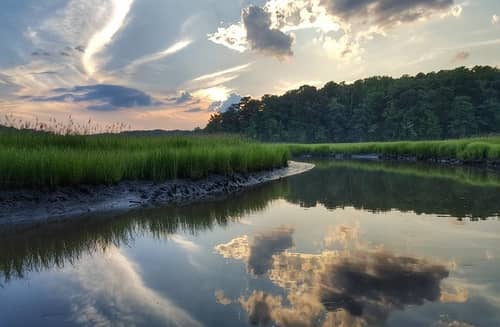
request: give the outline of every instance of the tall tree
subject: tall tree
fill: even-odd
[[[413,77],[406,75],[398,79],[378,76],[357,81],[351,84],[330,82],[320,89],[310,86],[305,86],[289,91],[282,96],[266,95],[260,99],[243,98],[239,104],[232,107],[227,112],[214,114],[210,119],[206,128],[206,132],[218,132],[239,133],[255,139],[267,141],[306,142],[354,142],[365,141],[434,139],[470,136],[480,134],[500,133],[500,69],[486,66],[479,66],[471,69],[461,67],[454,70],[425,74],[421,73]]]

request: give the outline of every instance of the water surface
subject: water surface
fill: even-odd
[[[40,226],[23,232],[4,232],[0,237],[0,326],[93,326],[97,325],[198,326],[500,326],[500,179],[497,174],[473,169],[432,167],[428,165],[322,161],[310,172],[261,186],[222,200],[176,208],[152,209],[105,217],[95,217]]]

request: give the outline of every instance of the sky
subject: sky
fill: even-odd
[[[485,65],[500,66],[500,1],[494,0],[183,0],[1,0],[0,8],[0,120],[13,119],[47,121],[53,119],[63,122],[69,119],[81,122],[92,121],[98,124],[125,123],[133,129],[191,129],[204,126],[212,113],[223,110],[244,96],[260,97],[265,94],[280,94],[305,84],[320,87],[329,81],[350,82],[375,75],[398,76],[464,66]]]

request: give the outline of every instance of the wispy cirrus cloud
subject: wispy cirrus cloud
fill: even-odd
[[[113,40],[120,30],[125,26],[127,18],[134,0],[70,0],[62,7],[57,9],[49,16],[41,19],[36,25],[27,27],[23,36],[32,48],[21,64],[4,69],[3,73],[9,76],[12,83],[18,86],[18,92],[22,94],[41,94],[55,88],[62,87],[68,87],[96,82],[100,79],[101,61],[98,57]]]
[[[87,74],[92,77],[99,68],[99,64],[95,57],[98,54],[109,44],[117,32],[124,26],[126,18],[130,10],[134,0],[112,0],[112,13],[110,18],[101,30],[98,31],[92,36],[87,45],[84,53],[82,59],[83,66]]]
[[[246,70],[253,64],[249,63],[247,64],[241,65],[233,67],[223,70],[208,74],[203,75],[196,78],[191,81],[195,82],[198,82],[210,80],[226,75],[230,75],[231,74],[240,72]]]
[[[251,67],[253,63],[249,63],[240,65],[228,68],[211,73],[205,74],[197,77],[185,83],[184,87],[187,89],[196,90],[212,88],[217,87],[234,80],[240,77],[243,72],[248,71]]]
[[[150,63],[164,58],[172,55],[184,49],[194,42],[192,41],[194,40],[187,39],[181,40],[175,43],[164,50],[159,52],[147,55],[137,59],[130,63],[125,69],[126,72],[132,72],[141,66]]]

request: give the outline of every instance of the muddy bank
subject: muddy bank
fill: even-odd
[[[313,168],[313,164],[290,161],[288,167],[277,169],[270,171],[224,176],[215,175],[199,181],[185,180],[177,180],[159,183],[135,181],[131,182],[124,182],[110,186],[84,186],[65,188],[50,192],[28,190],[0,191],[0,227],[11,225],[30,225],[54,220],[58,220],[98,213],[130,210],[134,208],[184,204],[192,202],[209,200],[218,197],[240,191],[246,188],[267,182],[302,173]]]

